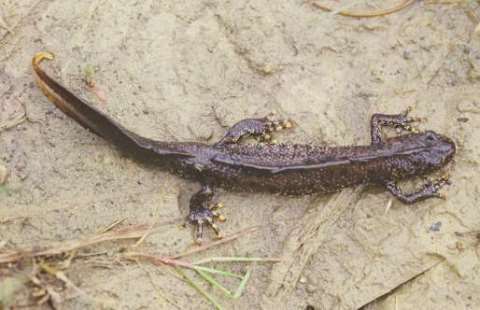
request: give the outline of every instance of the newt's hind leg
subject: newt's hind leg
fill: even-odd
[[[439,179],[432,182],[431,181],[423,185],[422,189],[412,193],[404,193],[398,186],[394,181],[390,181],[385,184],[386,188],[390,191],[391,194],[401,201],[406,204],[412,204],[416,202],[430,198],[444,198],[444,196],[438,192],[443,186],[450,183],[447,177],[443,177]]]
[[[293,122],[290,120],[275,120],[269,116],[268,117],[253,119],[245,119],[240,121],[231,127],[224,136],[217,144],[218,145],[226,144],[231,143],[237,143],[242,137],[249,136],[253,136],[257,138],[261,141],[271,141],[272,137],[272,132],[293,127]]]
[[[404,113],[391,115],[387,114],[373,114],[371,118],[371,144],[378,144],[383,142],[381,127],[386,126],[386,127],[401,128],[409,131],[416,132],[417,130],[410,125],[413,122],[420,120],[417,118],[413,118],[407,116],[411,109],[409,107]]]
[[[224,206],[220,204],[212,204],[212,199],[214,195],[212,188],[208,185],[202,185],[202,189],[193,195],[190,201],[190,211],[188,217],[189,222],[196,225],[195,239],[197,243],[201,243],[203,236],[203,229],[205,225],[210,226],[214,231],[217,237],[221,238],[222,236],[218,227],[214,222],[214,219],[218,219],[220,221],[225,221],[224,217],[218,213],[218,209],[222,208]]]

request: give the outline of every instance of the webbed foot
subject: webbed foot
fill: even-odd
[[[246,119],[242,120],[231,127],[220,141],[217,143],[218,145],[230,143],[236,143],[243,137],[248,136],[252,136],[258,140],[262,142],[266,142],[271,143],[275,141],[272,138],[272,134],[273,132],[291,128],[294,126],[294,122],[291,120],[287,120],[275,119],[272,114],[268,116],[263,118],[251,119]]]
[[[203,236],[204,226],[210,226],[217,236],[217,237],[221,238],[221,234],[218,227],[214,222],[214,214],[211,209],[205,208],[199,208],[191,211],[188,217],[190,223],[194,224],[196,228],[195,237],[195,243],[201,244],[203,240]]]
[[[265,129],[260,135],[256,136],[256,139],[260,142],[269,143],[274,143],[275,145],[276,141],[273,137],[273,132],[281,131],[282,130],[289,129],[294,127],[294,122],[291,120],[285,119],[274,119],[273,116],[269,116],[265,118],[267,121],[265,124]]]
[[[372,114],[370,125],[371,129],[371,136],[372,144],[382,143],[383,139],[381,129],[383,127],[389,127],[393,128],[406,130],[415,133],[420,132],[416,127],[412,126],[412,123],[421,121],[423,119],[408,116],[412,109],[409,107],[406,111],[400,114],[396,114],[392,115],[388,114]]]
[[[223,237],[218,226],[213,222],[217,219],[222,222],[226,220],[224,216],[219,213],[219,209],[224,207],[221,203],[214,204],[210,204],[213,197],[213,191],[208,185],[204,185],[200,191],[193,195],[190,201],[190,212],[188,216],[188,221],[196,226],[195,239],[196,243],[201,243],[203,239],[203,234],[205,226],[210,227],[216,234],[217,238],[221,238]]]
[[[415,192],[411,193],[404,193],[397,185],[394,181],[387,182],[386,187],[395,197],[404,203],[411,204],[423,200],[430,198],[438,198],[445,199],[446,197],[445,195],[439,192],[443,186],[451,184],[447,176],[443,176],[440,178],[432,181],[426,182],[421,189]]]
[[[449,176],[442,176],[441,178],[430,181],[426,183],[423,190],[426,194],[432,196],[430,197],[434,197],[442,199],[446,199],[446,194],[441,193],[439,192],[441,188],[442,188],[446,185],[451,185],[451,183],[448,177]]]
[[[409,115],[413,108],[409,107],[404,111],[404,112],[398,115],[398,117],[394,117],[392,121],[391,119],[386,126],[402,129],[415,133],[419,132],[418,128],[412,126],[413,123],[422,121],[422,118],[416,117],[410,117]]]

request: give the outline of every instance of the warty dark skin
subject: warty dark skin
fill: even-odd
[[[422,200],[440,196],[438,190],[449,181],[445,178],[426,183],[420,190],[410,193],[404,193],[396,186],[396,181],[430,173],[440,169],[452,160],[456,150],[454,142],[450,139],[434,132],[411,133],[387,139],[382,137],[381,126],[409,129],[413,119],[407,117],[407,113],[394,115],[374,114],[371,119],[371,145],[330,147],[293,144],[240,144],[241,138],[249,135],[258,137],[268,142],[273,131],[291,127],[292,123],[288,121],[275,121],[269,118],[245,119],[232,126],[220,141],[212,145],[190,142],[161,142],[142,137],[128,130],[107,115],[73,94],[45,73],[38,64],[44,59],[53,59],[53,54],[42,52],[36,54],[32,61],[38,87],[57,107],[84,127],[112,143],[124,154],[146,164],[158,166],[186,178],[198,181],[202,186],[201,190],[193,195],[190,202],[189,220],[197,226],[196,239],[201,240],[204,225],[209,225],[219,234],[214,218],[219,216],[211,205],[215,187],[241,191],[261,191],[291,195],[298,195],[316,193],[323,194],[336,192],[344,188],[364,184],[375,184],[383,186],[402,202],[409,204]]]

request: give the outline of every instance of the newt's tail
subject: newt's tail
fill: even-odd
[[[128,130],[101,111],[76,96],[59,83],[46,74],[40,66],[40,63],[45,59],[51,60],[54,59],[54,54],[47,52],[39,52],[32,58],[32,64],[36,77],[36,81],[38,86],[51,102],[52,102],[67,115],[89,130],[109,141],[127,153],[135,153],[139,154],[154,153],[157,155],[168,155],[191,156],[190,154],[181,152],[168,143],[158,141],[154,141],[140,136]]]

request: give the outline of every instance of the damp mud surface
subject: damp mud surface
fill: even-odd
[[[37,51],[51,51],[57,57],[42,66],[65,86],[137,133],[153,139],[215,143],[229,126],[244,118],[261,117],[273,112],[280,118],[294,119],[296,128],[276,134],[278,142],[344,145],[369,143],[369,118],[372,113],[399,113],[412,106],[412,116],[421,117],[420,130],[433,130],[452,138],[458,147],[454,163],[444,169],[453,184],[443,189],[447,199],[431,199],[407,207],[379,187],[348,189],[334,195],[297,197],[217,191],[216,199],[227,206],[222,210],[228,221],[220,226],[226,236],[256,226],[256,231],[184,259],[190,261],[218,257],[280,257],[281,262],[237,263],[217,263],[209,266],[241,274],[252,273],[241,297],[233,300],[189,270],[184,271],[226,309],[330,309],[410,309],[420,305],[422,309],[480,309],[480,206],[480,33],[475,32],[480,14],[476,1],[418,1],[394,14],[372,18],[352,18],[321,10],[309,1],[286,0],[218,1],[120,1],[0,0],[0,252],[43,247],[95,235],[116,222],[115,229],[144,224],[155,228],[135,247],[135,240],[107,242],[57,256],[0,265],[0,295],[5,305],[36,308],[95,309],[213,309],[213,305],[170,267],[154,265],[146,261],[122,259],[122,252],[132,251],[170,256],[195,248],[191,226],[183,226],[188,210],[188,199],[200,186],[129,160],[99,138],[61,113],[35,86],[30,61]],[[325,5],[353,10],[370,10],[397,5],[398,1],[321,1]],[[37,270],[43,263],[60,269],[68,281],[56,274],[57,280]],[[35,273],[48,284],[41,293],[30,276]],[[427,176],[401,184],[407,190],[423,184]],[[234,291],[239,281],[216,277],[226,287]],[[50,300],[40,300],[50,291]]]

